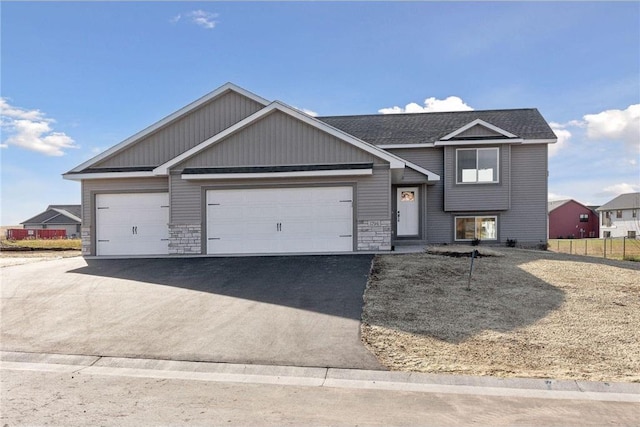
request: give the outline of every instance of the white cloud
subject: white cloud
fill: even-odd
[[[177,14],[177,15],[170,19],[170,21],[172,24],[176,24],[180,20],[182,16],[181,14]]]
[[[17,107],[11,106],[5,98],[0,98],[0,124],[3,131],[10,135],[2,144],[2,149],[12,145],[41,153],[50,156],[60,156],[64,155],[64,150],[71,148],[78,148],[71,137],[62,132],[54,132],[51,126],[56,121],[50,118],[47,118],[45,114],[39,110],[27,110]]]
[[[567,146],[572,134],[569,130],[566,129],[566,125],[561,124],[553,122],[549,123],[549,124],[555,134],[557,138],[557,142],[554,144],[548,144],[548,155],[551,157],[555,156],[558,152],[558,151]]]
[[[427,98],[424,102],[424,107],[414,102],[408,104],[403,108],[397,106],[379,109],[378,113],[387,114],[412,113],[437,112],[462,111],[470,111],[474,109],[468,105],[460,98],[456,96],[450,96],[441,100],[434,97]]]
[[[640,104],[630,105],[626,110],[608,110],[595,114],[584,115],[587,131],[587,138],[594,140],[613,140],[622,141],[629,150],[634,153],[640,153]]]
[[[549,192],[548,195],[548,200],[551,201],[563,200],[572,199],[572,197],[555,193]]]
[[[629,184],[624,182],[622,183],[616,184],[609,186],[605,187],[602,191],[596,194],[597,196],[604,197],[604,196],[615,197],[621,194],[640,192],[640,185],[634,184]]]
[[[205,11],[201,10],[195,10],[185,14],[186,17],[190,18],[193,23],[207,29],[213,29],[216,25],[219,22],[214,20],[220,15],[218,14]]]

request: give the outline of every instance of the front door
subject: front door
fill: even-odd
[[[418,200],[419,196],[418,191],[418,187],[397,187],[397,211],[396,215],[397,227],[396,235],[400,237],[405,236],[417,236],[419,233],[419,204]]]

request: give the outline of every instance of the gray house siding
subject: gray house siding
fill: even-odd
[[[229,91],[160,129],[133,145],[92,166],[96,168],[142,166],[157,166],[164,163],[254,113],[264,106],[233,91]]]
[[[451,231],[451,216],[443,211],[444,189],[444,184],[442,180],[426,186],[426,200],[422,200],[427,204],[422,207],[426,215],[423,215],[423,222],[422,226],[425,231],[424,236],[425,240],[430,243],[447,243],[452,240]],[[444,149],[439,147],[427,147],[423,148],[401,149],[389,149],[388,151],[394,154],[428,170],[442,177],[444,172],[443,164],[444,154]]]
[[[168,179],[164,177],[156,178],[132,178],[110,179],[82,180],[82,226],[81,231],[83,255],[95,255],[95,225],[94,221],[95,203],[95,194],[100,193],[150,192],[161,191],[168,191]]]
[[[476,125],[457,135],[456,134],[456,138],[468,138],[489,137],[504,137],[503,135],[484,126],[480,125]]]
[[[499,237],[502,242],[508,239],[518,239],[518,244],[531,245],[547,241],[547,209],[548,191],[547,182],[548,160],[548,146],[544,144],[537,144],[533,145],[516,145],[512,147],[511,152],[512,169],[518,172],[511,175],[511,209],[499,215]]]
[[[456,184],[456,149],[463,148],[495,148],[487,146],[464,146],[456,147],[448,146],[444,148],[444,181],[445,189],[444,210],[450,212],[497,211],[504,211],[510,208],[511,163],[510,158],[511,146],[506,143],[499,147],[499,183]]]
[[[376,223],[383,223],[390,227],[390,206],[391,202],[390,189],[390,172],[388,166],[375,166],[373,175],[358,177],[329,177],[284,179],[280,178],[262,179],[208,180],[189,181],[182,179],[178,172],[172,173],[170,177],[170,227],[172,240],[182,238],[186,230],[193,237],[202,238],[205,230],[204,205],[205,190],[220,188],[271,188],[278,187],[313,186],[354,185],[355,206],[354,219],[356,223],[354,231],[362,229],[365,224]],[[190,247],[186,253],[201,253],[206,244],[202,241],[198,248]],[[356,234],[356,241],[360,237]],[[390,245],[390,234],[388,239]]]
[[[319,164],[370,162],[382,162],[372,155],[337,138],[281,112],[274,112],[198,154],[198,155],[176,166],[180,168],[253,166]]]

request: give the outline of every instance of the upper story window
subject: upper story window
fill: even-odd
[[[589,220],[589,215],[587,214],[580,214],[579,217],[579,221],[582,222],[588,222]]]
[[[623,215],[622,212],[622,210],[617,210],[616,213],[616,217],[617,219],[621,219]]]
[[[465,149],[456,149],[456,159],[457,183],[497,183],[499,179],[498,171],[499,161],[499,148],[479,148]]]

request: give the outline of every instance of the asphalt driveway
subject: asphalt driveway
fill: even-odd
[[[105,260],[63,259],[2,268],[0,349],[7,351],[18,351],[203,361],[368,369],[384,369],[360,342],[360,320],[363,296],[372,255],[343,255],[338,256],[315,256]]]

